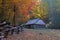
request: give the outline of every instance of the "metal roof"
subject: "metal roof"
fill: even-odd
[[[34,24],[45,25],[44,21],[38,18],[37,19],[33,19],[28,21],[26,24],[27,25]]]

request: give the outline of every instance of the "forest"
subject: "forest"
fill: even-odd
[[[59,22],[60,18],[60,0],[0,0],[0,21],[4,20],[4,19],[9,22],[10,22],[12,26],[13,25],[15,24],[15,25],[19,24],[23,24],[27,22],[28,20],[36,18],[40,18],[40,19],[44,20],[44,21],[49,28],[60,28],[60,20]],[[57,25],[58,25],[58,26],[57,27]]]

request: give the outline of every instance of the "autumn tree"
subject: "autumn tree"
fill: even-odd
[[[30,16],[29,11],[33,9],[35,5],[35,2],[37,1],[31,0],[19,0],[17,3],[18,8],[18,12],[16,16],[17,18],[15,19],[20,21],[16,21],[22,24],[23,23],[24,23],[30,19]]]
[[[14,5],[13,0],[0,0],[0,19],[3,20],[4,19],[12,24],[13,21],[11,20],[13,20],[14,10],[13,11]]]
[[[1,1],[5,4],[1,7],[3,7],[4,14],[2,15],[4,15],[3,19],[5,19],[10,22],[12,23],[10,24],[14,24],[16,21],[16,25],[17,24],[21,23],[20,24],[24,23],[30,19],[31,18],[40,18],[44,20],[47,18],[48,14],[48,3],[46,1],[38,0],[4,0],[6,1]],[[1,9],[1,8],[0,7],[0,9]]]
[[[31,17],[32,18],[39,18],[43,20],[47,23],[48,22],[49,12],[49,5],[48,1],[42,0],[40,1],[35,5],[34,9],[30,11]]]
[[[2,14],[2,0],[0,0],[0,22],[2,18],[2,16],[1,18]]]

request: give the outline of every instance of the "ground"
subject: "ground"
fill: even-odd
[[[17,34],[9,35],[7,39],[3,39],[6,40],[60,40],[60,30],[56,30],[52,29],[53,30],[49,29],[38,29],[40,30],[32,29],[24,29],[24,32],[20,32],[20,34]]]

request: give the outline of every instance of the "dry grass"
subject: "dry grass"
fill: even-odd
[[[49,35],[42,33],[36,32],[32,30],[25,30],[25,31],[19,34],[15,34],[10,36],[9,35],[7,39],[3,39],[6,40],[59,40],[60,38],[60,37],[56,36]],[[47,33],[48,33],[48,32],[47,31]]]

